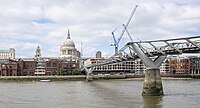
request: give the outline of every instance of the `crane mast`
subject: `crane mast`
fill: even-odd
[[[118,39],[116,39],[114,32],[116,31],[118,27],[112,32],[113,40],[114,40],[114,44],[112,44],[110,45],[115,47],[115,54],[117,54],[118,50],[118,46],[121,39],[124,34],[125,31],[127,31],[127,28],[134,14],[135,13],[138,6],[137,4],[132,11],[130,16],[125,24],[123,24],[123,28],[124,27]]]

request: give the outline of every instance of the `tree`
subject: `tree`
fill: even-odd
[[[60,75],[63,75],[65,70],[64,69],[62,66],[59,70]]]
[[[78,68],[74,68],[73,70],[73,74],[76,75],[80,75],[81,73],[80,69]]]

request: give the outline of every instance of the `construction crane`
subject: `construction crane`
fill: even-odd
[[[118,39],[117,40],[114,33],[118,28],[119,26],[111,33],[113,37],[114,42],[115,43],[110,45],[115,47],[115,54],[117,54],[118,50],[119,43],[121,39],[124,34],[125,31],[129,34],[128,30],[127,32],[127,28],[134,14],[135,13],[138,6],[137,4],[134,9],[132,11],[130,16],[125,24],[123,24],[123,29]],[[131,39],[130,34],[129,36],[132,42],[132,37]]]

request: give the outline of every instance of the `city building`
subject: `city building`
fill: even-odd
[[[101,52],[99,51],[97,51],[96,54],[96,58],[102,58]]]
[[[17,76],[18,67],[17,64],[18,66],[17,61],[10,59],[0,59],[0,76]]]
[[[35,52],[34,58],[21,58],[15,59],[15,49],[13,48],[8,49],[10,50],[0,50],[0,75],[3,76],[32,76],[51,75],[72,75],[74,74],[74,70],[78,70],[80,65],[79,63],[79,59],[81,55],[81,53],[75,48],[75,44],[73,40],[71,39],[69,29],[68,31],[67,38],[65,42],[63,44],[60,49],[61,53],[61,56],[59,57],[42,57],[41,50],[40,46],[38,45]]]
[[[48,58],[50,59],[46,59],[45,68],[46,66],[46,73],[44,74],[49,75],[59,75],[60,61],[58,58]]]
[[[38,61],[37,59],[37,64],[35,70],[35,76],[42,76],[46,75],[46,69],[45,65],[46,67],[46,63],[43,59],[39,59]]]
[[[137,59],[130,61],[126,61],[112,64],[101,66],[96,66],[94,72],[94,73],[97,72],[95,73],[101,72],[99,73],[103,72],[107,73],[112,72],[119,72],[128,73],[132,73],[136,75],[144,75],[145,71],[146,71],[146,67],[142,61],[141,59]],[[170,75],[170,62],[168,58],[164,60],[160,67],[160,70],[161,74],[166,75]],[[102,58],[88,58],[88,59],[84,61],[84,65],[88,65],[92,64],[99,63],[106,61],[108,59]]]
[[[122,62],[106,65],[100,66],[96,66],[94,72],[93,70],[94,74],[103,73],[112,73],[110,72],[115,73],[124,73],[129,72],[127,73],[132,72],[133,72],[134,68],[134,61],[124,61],[126,62]],[[88,59],[84,61],[84,65],[88,65],[92,64],[99,63],[106,61],[108,59],[102,58],[88,58]]]
[[[143,63],[141,59],[138,59],[134,60],[134,66],[133,70],[134,68],[134,73],[138,75],[143,75],[145,73],[146,67]]]
[[[7,59],[12,58],[10,59],[15,59],[15,49],[13,48],[8,49],[10,50],[0,50],[0,59]]]
[[[59,66],[60,64],[60,69],[59,67],[60,70],[59,69],[60,74],[65,75],[73,75],[74,73],[73,74],[74,69],[78,69],[79,67],[79,62],[73,61],[69,61],[61,59],[60,62]],[[62,68],[63,70],[63,72],[61,72]]]
[[[81,53],[76,49],[74,41],[71,38],[69,30],[68,29],[67,37],[64,43],[61,45],[60,50],[60,57],[43,57],[42,55],[40,46],[38,45],[35,51],[35,53],[33,58],[21,58],[15,59],[15,49],[13,48],[8,49],[10,50],[0,50],[0,75],[3,76],[31,76],[52,75],[72,75],[74,74],[74,70],[76,70],[84,64],[84,65],[88,65],[97,63],[101,63],[107,60],[107,59],[102,57],[102,55],[101,51],[97,51],[95,57],[93,58],[81,58]],[[188,57],[172,56],[168,56],[163,62],[160,67],[160,73],[163,75],[200,75],[200,57],[194,56]],[[103,73],[132,73],[136,75],[144,75],[146,68],[146,67],[141,60],[142,59],[137,59],[133,60],[127,61],[105,65],[95,67],[94,74]],[[150,59],[154,60],[157,58],[153,57]]]
[[[168,58],[166,58],[163,62],[160,67],[160,73],[163,75],[170,75],[170,62]]]
[[[182,57],[176,56],[178,57],[170,57],[170,68],[171,74],[176,74],[189,75],[190,73],[190,65],[191,67],[190,62],[190,58],[186,57]]]
[[[18,74],[16,75],[21,76],[35,76],[35,71],[37,64],[37,60],[34,59],[36,58],[20,58],[20,60],[19,58],[17,62],[18,64]]]
[[[84,61],[84,65],[88,65],[92,64],[99,63],[106,61],[108,59],[102,58],[89,58]]]
[[[190,74],[193,75],[200,75],[200,57],[194,56],[191,57],[190,58],[189,56],[191,65],[190,70]]]

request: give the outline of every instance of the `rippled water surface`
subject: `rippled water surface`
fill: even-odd
[[[163,80],[164,91],[165,95],[163,96],[149,97],[142,97],[141,94],[143,81],[132,81],[110,80],[100,80],[92,82],[78,81],[67,81],[45,82],[0,82],[0,108],[200,108],[200,80]]]

